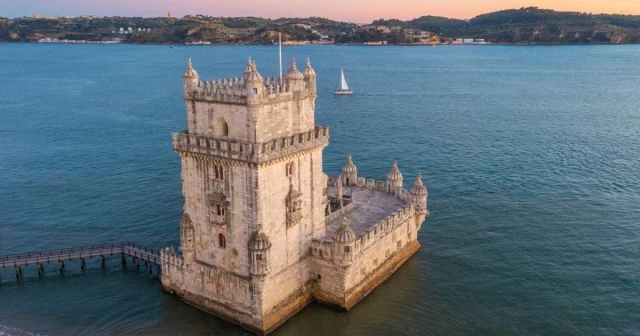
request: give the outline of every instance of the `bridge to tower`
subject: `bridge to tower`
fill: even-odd
[[[153,266],[155,265],[159,271],[161,265],[160,250],[151,248],[146,246],[131,242],[118,242],[120,243],[105,244],[71,248],[31,252],[18,254],[4,255],[0,255],[0,269],[14,268],[16,280],[23,280],[23,268],[32,265],[36,266],[39,278],[45,275],[44,265],[51,264],[57,264],[60,273],[63,274],[66,268],[65,262],[74,261],[78,261],[82,270],[86,268],[86,259],[100,258],[102,267],[106,267],[106,258],[111,257],[119,257],[124,268],[127,266],[127,258],[131,258],[134,265],[138,268],[143,262],[146,270],[153,275]]]

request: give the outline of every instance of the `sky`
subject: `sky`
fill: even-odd
[[[166,16],[170,10],[176,18],[188,14],[203,14],[213,16],[258,16],[267,18],[319,16],[342,21],[363,23],[382,18],[412,19],[424,15],[432,15],[466,19],[471,18],[477,15],[498,10],[534,6],[551,9],[598,13],[633,14],[640,14],[640,0],[0,0],[0,17],[12,17],[29,16],[33,13],[37,13],[41,16],[51,16],[55,15],[70,16],[89,14],[104,16],[141,16],[145,17]]]

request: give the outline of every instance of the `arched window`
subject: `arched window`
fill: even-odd
[[[224,172],[222,167],[219,167],[219,177],[220,179],[224,179]]]
[[[229,127],[227,123],[224,118],[220,117],[216,117],[213,121],[213,133],[215,137],[229,136]]]
[[[219,173],[218,167],[216,166],[214,166],[214,175],[216,179],[219,179],[220,178]]]
[[[219,248],[224,249],[226,248],[226,240],[225,236],[221,233],[219,234],[218,235],[218,242]]]
[[[227,123],[223,121],[222,128],[222,135],[224,136],[228,136],[229,134],[228,124]]]
[[[286,165],[286,176],[292,176],[294,174],[295,170],[294,162],[291,162]]]
[[[346,179],[346,185],[349,186],[350,185],[350,181],[348,176]]]
[[[218,216],[222,215],[222,210],[220,205],[217,205],[217,214]]]

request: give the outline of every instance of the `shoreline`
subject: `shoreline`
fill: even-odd
[[[318,46],[346,46],[369,47],[439,47],[443,46],[450,47],[473,46],[510,46],[573,46],[618,45],[640,45],[640,42],[610,43],[533,43],[518,42],[514,43],[496,43],[474,44],[449,44],[445,43],[441,44],[395,44],[371,45],[360,43],[354,43],[346,44],[342,43],[328,44],[314,44],[310,43],[306,44],[288,45],[285,47]],[[12,41],[0,41],[0,45],[5,44],[25,44],[48,45],[129,45],[152,46],[169,46],[173,47],[177,46],[186,47],[203,47],[226,46],[273,46],[273,44],[230,44],[226,43],[199,45],[192,45],[172,43],[127,43],[121,42],[119,43],[94,41],[86,42],[44,42]]]

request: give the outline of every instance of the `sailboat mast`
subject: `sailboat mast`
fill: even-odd
[[[281,36],[281,32],[279,32],[279,78],[281,82],[282,80],[282,45]]]

